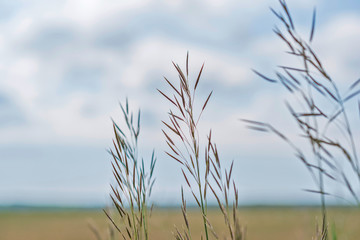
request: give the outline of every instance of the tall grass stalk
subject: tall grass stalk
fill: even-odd
[[[121,222],[117,223],[104,209],[104,212],[124,239],[138,240],[149,239],[149,226],[148,222],[152,207],[150,208],[148,199],[149,199],[155,179],[153,174],[156,162],[156,158],[153,151],[150,162],[149,170],[145,169],[145,162],[143,158],[139,159],[138,154],[138,140],[140,133],[140,109],[135,119],[133,112],[129,111],[128,99],[125,105],[120,105],[126,125],[127,131],[123,130],[113,119],[113,129],[115,137],[113,141],[113,149],[108,150],[113,158],[112,165],[115,184],[111,186],[112,192],[110,196],[120,218]]]
[[[250,128],[261,131],[265,131],[274,133],[289,144],[294,151],[296,156],[306,167],[311,174],[317,186],[317,189],[308,189],[307,191],[320,194],[322,207],[323,223],[319,239],[328,239],[325,195],[336,195],[327,191],[325,181],[335,181],[341,183],[358,206],[360,189],[354,189],[355,184],[350,178],[351,173],[360,183],[360,172],[358,154],[348,112],[350,105],[360,92],[359,87],[360,79],[351,84],[346,92],[342,93],[334,79],[329,75],[312,46],[315,31],[316,13],[314,8],[311,28],[308,37],[304,37],[297,32],[288,7],[285,0],[280,0],[281,11],[271,10],[281,23],[283,28],[275,27],[274,32],[288,48],[287,54],[300,60],[300,66],[280,66],[273,77],[268,77],[254,70],[257,75],[269,82],[281,84],[290,94],[290,98],[286,100],[287,109],[297,124],[301,139],[307,139],[308,147],[296,143],[296,139],[287,136],[268,123],[249,120],[244,120]],[[350,174],[343,169],[345,163],[351,170]],[[312,154],[307,154],[309,147]],[[359,103],[355,102],[355,107]]]
[[[188,187],[202,214],[203,227],[205,239],[210,239],[210,233],[217,239],[219,238],[209,220],[207,212],[208,202],[208,192],[212,193],[216,199],[219,207],[224,216],[225,222],[228,229],[230,239],[244,239],[244,229],[240,227],[237,215],[238,201],[238,191],[232,178],[233,162],[230,169],[223,171],[218,151],[215,143],[213,143],[210,130],[206,141],[202,142],[199,133],[198,127],[202,114],[206,107],[213,92],[209,93],[205,101],[200,104],[200,110],[196,108],[195,98],[204,65],[202,65],[195,81],[189,81],[189,56],[187,53],[185,73],[177,64],[173,63],[179,77],[178,83],[173,83],[166,78],[165,79],[172,91],[166,94],[159,90],[160,93],[172,104],[168,116],[168,122],[162,121],[165,127],[163,131],[169,150],[166,152],[169,157],[180,163],[185,182]],[[190,226],[186,212],[186,201],[182,190],[182,210],[186,227],[183,231],[176,229],[176,239],[192,239]],[[231,191],[234,199],[233,203],[229,202]],[[200,149],[204,149],[203,155]]]

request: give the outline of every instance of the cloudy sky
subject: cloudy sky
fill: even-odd
[[[284,53],[285,47],[272,31],[277,22],[268,7],[281,8],[276,0],[202,0],[198,1],[178,0],[53,0],[15,0],[0,2],[0,204],[91,205],[101,205],[109,203],[108,194],[111,181],[110,156],[106,151],[111,145],[112,134],[111,116],[118,122],[122,121],[119,103],[129,98],[131,109],[142,109],[142,130],[140,143],[145,159],[149,157],[154,147],[159,158],[155,172],[157,180],[152,197],[157,204],[171,204],[178,201],[183,180],[177,164],[163,153],[167,148],[160,130],[170,106],[155,89],[169,90],[162,77],[176,81],[177,76],[170,61],[185,65],[186,51],[190,52],[190,75],[195,77],[204,61],[205,65],[198,98],[205,100],[207,92],[215,90],[201,123],[203,129],[213,128],[213,135],[224,161],[235,161],[235,178],[238,185],[241,202],[246,204],[263,203],[314,203],[318,198],[301,190],[305,188],[314,188],[312,180],[304,167],[294,157],[285,144],[270,135],[249,131],[238,119],[247,118],[271,121],[276,126],[290,127],[292,122],[285,110],[283,102],[285,94],[283,89],[264,82],[253,74],[252,67],[270,75],[276,66],[289,60]],[[314,46],[326,67],[335,79],[341,82],[350,83],[360,77],[360,2],[356,0],[337,1],[333,0],[288,0],[300,33],[308,34],[311,24],[312,9],[317,6],[317,26],[315,34]]]

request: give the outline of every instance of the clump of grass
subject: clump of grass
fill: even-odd
[[[139,159],[138,154],[138,140],[140,133],[140,109],[135,120],[133,112],[130,111],[127,99],[125,107],[121,104],[120,105],[127,128],[127,132],[119,127],[119,126],[113,119],[113,129],[115,137],[113,141],[113,149],[108,150],[113,158],[112,165],[115,184],[111,185],[112,193],[110,196],[120,218],[121,223],[117,223],[104,209],[105,213],[116,229],[121,235],[123,239],[140,240],[149,238],[149,226],[148,222],[151,214],[152,204],[150,209],[148,200],[151,194],[152,188],[155,181],[153,174],[156,162],[156,158],[153,150],[150,163],[149,170],[145,169],[145,162],[143,158]]]
[[[306,167],[311,174],[318,188],[306,190],[317,193],[321,195],[323,222],[321,230],[318,235],[318,239],[327,239],[326,208],[325,195],[335,196],[334,193],[326,191],[326,180],[335,181],[343,185],[355,202],[359,206],[359,189],[354,189],[355,183],[350,179],[353,177],[360,182],[360,170],[357,150],[348,111],[349,106],[360,92],[359,87],[360,79],[349,86],[347,92],[342,93],[334,79],[329,75],[312,46],[315,30],[315,21],[316,13],[314,9],[309,37],[304,37],[297,32],[288,7],[285,0],[279,0],[281,7],[281,11],[271,10],[280,21],[283,28],[275,27],[274,32],[287,46],[289,55],[300,60],[301,66],[279,66],[274,78],[266,76],[254,70],[257,75],[269,82],[281,84],[291,95],[286,102],[287,109],[297,124],[301,139],[307,139],[308,147],[295,143],[296,139],[287,136],[270,124],[263,122],[248,120],[244,120],[250,128],[261,131],[272,132],[288,143],[294,151],[296,156]],[[345,171],[345,165],[351,169],[351,173]],[[358,103],[360,108],[360,102],[355,102],[355,108]]]
[[[203,64],[195,81],[190,82],[189,77],[189,56],[187,53],[186,64],[186,72],[184,73],[180,67],[174,63],[173,64],[179,76],[179,81],[175,84],[165,78],[165,80],[172,90],[171,93],[166,94],[159,90],[160,93],[170,102],[172,106],[168,114],[169,119],[168,122],[163,121],[165,128],[163,131],[169,150],[166,152],[169,157],[180,163],[183,176],[189,189],[201,212],[202,216],[204,235],[204,239],[210,239],[210,233],[217,239],[219,238],[209,220],[207,212],[209,191],[213,194],[224,217],[230,239],[234,239],[241,240],[245,238],[245,230],[240,226],[237,215],[238,201],[238,191],[232,178],[233,162],[229,170],[222,170],[221,162],[216,144],[212,141],[210,129],[207,139],[201,144],[198,127],[201,116],[207,105],[213,92],[210,92],[206,99],[201,105],[200,111],[196,109],[195,104],[196,93],[203,69]],[[182,230],[176,229],[175,239],[192,239],[191,234],[191,227],[188,220],[186,212],[186,202],[183,192],[181,188],[182,198],[182,211],[186,227]],[[234,200],[231,204],[230,195],[231,191],[233,195]],[[205,149],[203,153],[200,149]]]

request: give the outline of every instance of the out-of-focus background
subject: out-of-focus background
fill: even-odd
[[[0,212],[0,236],[2,240],[45,240],[49,239],[60,240],[90,240],[97,239],[95,234],[90,230],[90,226],[96,228],[102,239],[109,239],[109,221],[106,221],[102,212],[97,210],[76,210],[72,209],[50,210],[33,210],[22,211]],[[320,220],[319,211],[315,208],[288,208],[284,207],[276,208],[252,208],[242,208],[239,213],[242,224],[246,226],[246,239],[253,240],[279,240],[292,239],[296,240],[313,239],[316,232],[316,225]],[[175,225],[179,230],[184,225],[180,209],[168,208],[164,208],[155,210],[151,218],[150,225],[149,239],[154,239],[165,240],[174,239]],[[338,239],[346,239],[353,240],[357,239],[360,233],[359,224],[360,210],[351,208],[331,208],[328,216],[331,221],[331,228],[336,229]],[[202,227],[201,215],[198,210],[188,209],[188,216],[193,239],[201,239]],[[228,229],[225,227],[223,215],[217,210],[209,210],[208,215],[220,239],[225,239]],[[122,239],[118,234],[118,239]]]
[[[190,75],[196,77],[203,62],[205,62],[199,97],[205,100],[207,92],[215,91],[202,120],[204,135],[211,128],[223,159],[235,162],[235,176],[242,204],[315,204],[319,198],[300,189],[315,187],[307,171],[293,156],[284,143],[272,136],[247,130],[238,119],[247,118],[270,121],[276,126],[292,126],[293,122],[286,113],[283,102],[285,91],[261,80],[252,72],[252,68],[271,75],[277,65],[290,60],[283,52],[287,49],[271,30],[278,22],[268,7],[281,8],[277,0],[173,1],[148,0],[122,1],[116,0],[26,1],[0,1],[0,201],[0,205],[102,206],[108,204],[109,184],[112,180],[109,154],[105,151],[111,146],[112,132],[111,117],[120,123],[122,119],[118,104],[128,97],[132,109],[142,108],[142,130],[140,142],[143,156],[147,159],[154,147],[158,158],[156,171],[157,183],[154,188],[153,199],[159,206],[179,203],[180,187],[183,181],[178,164],[163,153],[167,146],[160,130],[169,106],[155,88],[168,91],[163,76],[176,80],[177,76],[172,64],[172,60],[184,66],[187,51],[190,52]],[[338,82],[351,83],[360,76],[360,57],[357,53],[360,49],[360,2],[355,0],[337,1],[333,0],[303,1],[288,0],[299,33],[310,34],[313,7],[317,6],[317,21],[314,46],[327,69]]]
[[[109,205],[109,185],[112,181],[110,157],[106,150],[111,146],[113,134],[111,118],[123,126],[120,105],[128,96],[131,110],[141,108],[142,116],[140,148],[145,160],[151,157],[153,147],[159,159],[155,171],[156,179],[152,199],[157,206],[178,206],[180,202],[180,187],[184,184],[179,165],[163,153],[167,148],[161,131],[162,121],[166,119],[169,105],[156,89],[169,90],[162,76],[174,81],[178,77],[172,65],[172,60],[184,67],[187,51],[189,51],[190,76],[195,79],[204,61],[205,65],[199,88],[199,101],[204,101],[210,91],[215,90],[202,119],[202,133],[204,138],[210,127],[224,162],[234,160],[234,177],[238,186],[241,205],[319,205],[319,196],[301,190],[314,188],[314,183],[306,170],[282,141],[271,135],[249,131],[239,119],[244,118],[268,121],[289,130],[294,124],[283,103],[286,92],[260,79],[251,69],[271,75],[277,65],[292,62],[284,52],[286,48],[271,30],[278,22],[268,7],[280,8],[277,0],[206,0],[192,1],[170,0],[70,0],[66,1],[24,0],[0,1],[0,206],[18,209],[25,206],[70,207],[101,207]],[[317,8],[316,30],[313,44],[328,72],[341,84],[347,85],[360,77],[360,2],[356,0],[302,0],[288,0],[297,29],[302,34],[310,34],[313,7]],[[1,216],[0,223],[10,223],[12,218],[4,211]],[[330,190],[344,197],[342,189],[336,185]],[[332,204],[345,204],[342,200],[330,198]],[[21,227],[22,222],[17,220],[15,226]],[[18,215],[18,219],[26,220],[26,216]]]

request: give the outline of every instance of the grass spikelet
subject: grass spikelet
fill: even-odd
[[[225,170],[221,169],[220,159],[216,145],[211,139],[211,129],[209,132],[208,138],[205,142],[205,147],[201,147],[201,139],[199,135],[198,125],[202,114],[209,102],[212,95],[212,90],[207,96],[199,111],[196,110],[195,104],[196,92],[198,88],[204,65],[202,65],[194,84],[191,84],[189,78],[189,54],[187,54],[186,61],[186,77],[179,65],[173,62],[173,64],[179,76],[179,84],[171,83],[166,77],[165,80],[174,92],[169,94],[159,91],[174,108],[171,108],[168,115],[169,121],[167,122],[163,121],[164,127],[163,132],[171,152],[174,154],[166,152],[170,157],[180,163],[182,167],[181,170],[187,185],[202,214],[204,239],[210,239],[210,232],[217,240],[218,237],[208,218],[207,211],[207,203],[208,199],[207,188],[209,187],[211,191],[218,203],[219,208],[224,215],[225,223],[228,229],[228,237],[233,240],[237,239],[241,240],[245,239],[245,235],[240,228],[236,228],[239,224],[237,216],[237,205],[238,193],[235,186],[231,188],[233,163],[231,165],[230,170]],[[186,214],[186,205],[182,189],[182,210],[186,228],[182,232],[176,228],[175,239],[191,239],[191,232],[189,223]],[[235,200],[231,205],[229,193],[233,191]],[[235,217],[231,218],[230,210],[232,205],[234,209]],[[222,178],[222,174],[226,174],[226,179]],[[206,149],[202,154],[199,149]],[[180,105],[178,98],[182,100]],[[173,86],[179,85],[178,89]],[[211,185],[216,184],[217,188]],[[205,166],[204,170],[200,166]]]

